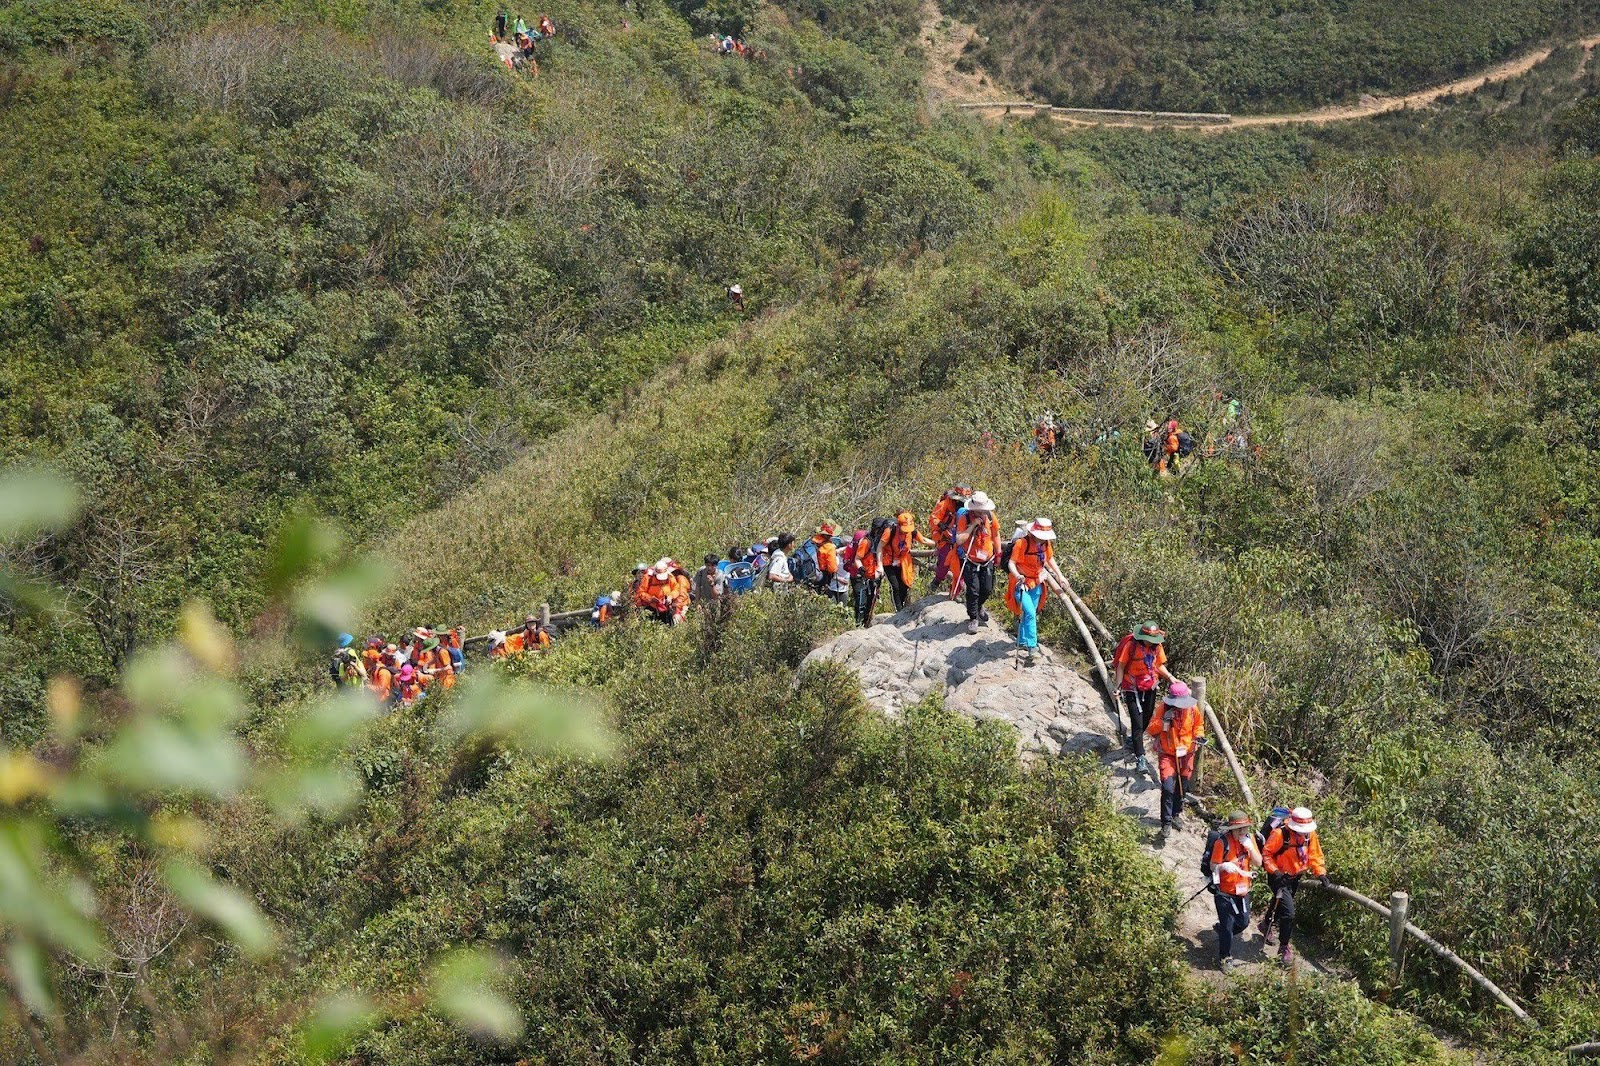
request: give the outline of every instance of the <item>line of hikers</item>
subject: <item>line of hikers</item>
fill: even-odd
[[[1293,965],[1292,941],[1295,925],[1295,896],[1306,874],[1325,885],[1330,883],[1313,813],[1307,808],[1274,808],[1258,832],[1247,815],[1237,811],[1207,837],[1199,866],[1216,903],[1219,965],[1225,972],[1234,970],[1233,943],[1250,925],[1250,893],[1259,873],[1266,871],[1270,899],[1259,925],[1266,945],[1278,940],[1280,962]],[[1166,632],[1153,620],[1124,635],[1114,651],[1114,687],[1129,717],[1128,750],[1140,774],[1147,772],[1146,737],[1155,745],[1160,793],[1158,804],[1161,843],[1165,845],[1170,831],[1179,827],[1200,750],[1206,745],[1204,710],[1188,685],[1167,669]],[[1165,695],[1157,695],[1162,681],[1166,684]]]
[[[1197,438],[1174,417],[1146,421],[1141,450],[1153,473],[1161,477],[1175,473],[1182,461],[1197,453],[1205,457],[1244,459],[1260,457],[1260,448],[1251,442],[1249,431],[1243,421],[1243,408],[1239,401],[1219,392],[1213,395],[1213,402],[1221,408],[1218,423],[1225,430],[1219,440],[1209,431],[1203,431],[1203,440]],[[1048,461],[1068,449],[1109,446],[1121,441],[1121,430],[1114,426],[1094,426],[1080,431],[1047,411],[1035,423],[1029,449],[1043,461]]]
[[[495,17],[490,43],[509,46],[510,52],[504,54],[504,62],[514,70],[529,68],[535,77],[539,72],[535,52],[536,45],[540,42],[552,39],[556,33],[556,28],[549,14],[540,15],[536,25],[531,27],[519,13],[513,20],[508,10],[503,7]]]

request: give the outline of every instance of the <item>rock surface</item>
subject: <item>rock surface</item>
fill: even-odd
[[[1045,758],[1069,751],[1099,754],[1107,772],[1112,802],[1118,811],[1140,823],[1143,846],[1174,875],[1181,900],[1189,900],[1180,914],[1176,931],[1192,964],[1202,972],[1216,973],[1215,908],[1210,893],[1190,899],[1204,884],[1198,865],[1210,825],[1193,809],[1164,840],[1159,837],[1159,783],[1153,774],[1138,774],[1121,738],[1124,727],[1097,689],[1069,660],[1044,647],[1034,665],[1025,667],[1012,635],[1000,626],[1011,617],[997,602],[994,618],[973,635],[966,632],[965,607],[942,596],[924,598],[867,629],[855,629],[814,650],[807,660],[831,659],[855,668],[868,703],[891,717],[934,692],[943,691],[946,706],[975,719],[998,719],[1015,726],[1023,759]],[[1268,959],[1254,925],[1233,953],[1245,969]],[[1202,756],[1209,760],[1202,773],[1226,773],[1216,756]]]

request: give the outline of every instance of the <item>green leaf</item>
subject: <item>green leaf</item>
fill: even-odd
[[[218,882],[186,859],[169,859],[162,866],[163,876],[168,886],[181,902],[195,913],[218,925],[240,949],[252,957],[260,957],[271,953],[276,947],[276,936],[269,922],[246,896],[234,887]]]
[[[40,824],[31,820],[0,820],[0,923],[25,929],[44,942],[64,949],[86,959],[97,959],[105,953],[99,930],[89,917],[93,899],[81,884],[46,877],[44,872],[51,857],[61,851],[60,842]]]
[[[281,596],[302,579],[329,560],[341,547],[344,538],[338,529],[327,522],[308,515],[302,515],[290,519],[281,526],[267,557],[263,578],[267,593],[273,597]]]
[[[381,1012],[369,998],[352,991],[345,991],[325,998],[300,1029],[300,1041],[303,1060],[309,1063],[325,1063],[344,1053],[355,1039],[374,1025],[381,1018]]]
[[[287,730],[286,743],[292,752],[302,757],[325,756],[343,750],[359,737],[363,730],[378,717],[378,709],[371,694],[364,690],[345,692],[336,697],[319,702],[297,717]]]
[[[247,760],[236,739],[224,731],[200,731],[172,719],[146,714],[125,725],[106,749],[96,765],[102,773],[128,787],[147,792],[173,790],[222,798],[236,795],[246,776]]]
[[[12,543],[39,532],[63,527],[71,521],[79,509],[78,491],[68,481],[35,467],[12,466],[0,473],[0,543]]]
[[[351,630],[362,616],[367,605],[390,583],[391,573],[387,566],[375,560],[368,560],[345,567],[328,577],[301,587],[292,599],[292,608],[296,618],[296,637],[303,646],[321,650],[331,644],[339,633]]]
[[[7,962],[16,992],[26,1007],[40,1018],[52,1019],[56,1017],[57,1009],[54,997],[49,987],[45,954],[36,941],[25,937],[14,937],[7,945]]]
[[[456,687],[458,694],[441,723],[448,738],[458,740],[473,737],[492,737],[528,751],[558,751],[578,754],[605,755],[615,748],[615,736],[595,705],[505,677],[495,671],[475,671]]]
[[[262,783],[261,790],[274,815],[287,824],[302,824],[310,813],[331,819],[345,813],[362,796],[363,784],[361,777],[347,768],[321,764],[289,768],[269,776]]]
[[[491,953],[473,949],[453,952],[436,961],[430,981],[429,999],[434,1009],[451,1022],[471,1034],[486,1039],[507,1043],[517,1039],[523,1030],[523,1021],[516,1007],[493,986],[505,978],[505,964]]]

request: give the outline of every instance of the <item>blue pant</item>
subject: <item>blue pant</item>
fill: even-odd
[[[1250,913],[1248,896],[1229,896],[1217,891],[1214,897],[1217,912],[1218,952],[1219,959],[1231,957],[1234,938],[1248,929]]]
[[[1037,619],[1039,607],[1043,592],[1042,584],[1030,590],[1019,584],[1016,593],[1016,598],[1022,610],[1018,625],[1017,641],[1022,648],[1032,650],[1038,646],[1038,634]]]

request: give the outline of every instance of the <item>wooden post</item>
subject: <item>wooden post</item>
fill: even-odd
[[[1065,591],[1077,608],[1095,628],[1108,643],[1115,646],[1116,638],[1089,608],[1069,582],[1065,587]]]
[[[1247,809],[1254,811],[1257,805],[1253,792],[1218,717],[1209,703],[1202,699],[1200,703],[1215,737],[1243,795]]]
[[[1111,675],[1096,643],[1084,620],[1075,607],[1070,596],[1065,595],[1062,589],[1058,587],[1056,591],[1064,594],[1060,597],[1064,607],[1072,618],[1099,677],[1102,683],[1111,714],[1120,737],[1127,739],[1127,731],[1122,719],[1122,711]]]
[[[1502,990],[1479,971],[1413,923],[1408,921],[1403,924],[1404,931],[1418,940],[1439,958],[1454,965],[1511,1012],[1520,1020],[1535,1027],[1539,1024],[1519,1005]],[[1391,918],[1391,909],[1364,895],[1341,885],[1329,883],[1326,890],[1340,897],[1356,903],[1385,918]]]
[[[1194,758],[1194,764],[1190,787],[1197,797],[1203,789],[1203,754],[1206,746],[1200,745],[1195,749]],[[1206,703],[1206,678],[1197,676],[1194,680],[1194,692],[1199,704],[1203,707]]]
[[[551,622],[551,616],[550,605],[547,603],[542,603],[540,609],[540,613],[541,625],[548,630]]]
[[[1404,948],[1405,930],[1409,908],[1409,897],[1407,892],[1397,890],[1391,893],[1390,902],[1390,932],[1391,982],[1398,987],[1401,977]]]

